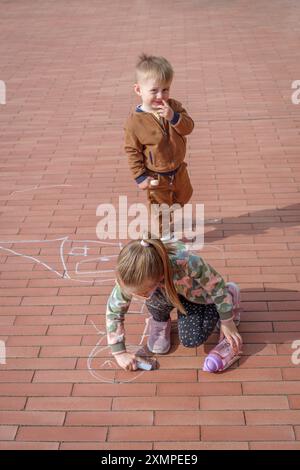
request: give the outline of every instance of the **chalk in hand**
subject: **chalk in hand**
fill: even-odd
[[[159,183],[159,181],[155,179],[154,179],[150,181],[151,186],[157,186]]]
[[[138,368],[144,370],[148,371],[153,369],[153,364],[145,362],[139,361],[137,361],[136,364]]]

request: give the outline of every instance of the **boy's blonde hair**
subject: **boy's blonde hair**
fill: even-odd
[[[121,251],[118,257],[117,266],[117,276],[122,282],[126,286],[135,288],[142,285],[149,280],[153,280],[153,282],[159,282],[162,277],[164,277],[164,283],[167,296],[170,301],[181,313],[186,314],[186,312],[178,297],[173,281],[173,270],[169,258],[169,254],[176,254],[176,247],[170,244],[165,247],[163,243],[158,239],[149,238],[144,240],[149,246],[141,244],[141,240],[134,240],[128,243]]]
[[[170,63],[163,57],[152,56],[142,53],[139,57],[138,61],[136,65],[136,80],[138,84],[142,79],[150,79],[148,78],[156,79],[162,83],[167,83],[172,81],[174,73],[173,69]]]

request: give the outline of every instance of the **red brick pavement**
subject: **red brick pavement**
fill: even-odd
[[[6,105],[0,105],[1,164],[0,221],[1,344],[6,346],[7,360],[0,367],[1,449],[300,449],[300,365],[292,364],[292,342],[300,339],[300,248],[299,231],[300,201],[299,191],[300,175],[299,152],[300,105],[292,104],[292,81],[300,80],[299,39],[300,3],[296,0],[253,1],[137,0],[33,2],[1,2],[0,39],[0,79],[6,83]],[[103,246],[96,237],[96,207],[101,203],[118,201],[119,194],[129,195],[129,203],[146,200],[131,179],[122,147],[122,126],[131,107],[137,102],[132,90],[134,62],[141,51],[167,56],[176,71],[172,95],[184,103],[195,120],[195,129],[189,140],[187,157],[194,188],[193,202],[204,202],[207,222],[205,256],[228,279],[235,279],[242,287],[244,313],[240,329],[245,341],[244,356],[234,368],[218,376],[201,372],[202,358],[216,340],[214,335],[206,346],[191,351],[179,346],[175,331],[172,353],[160,359],[160,370],[133,375],[114,368],[105,346],[92,350],[103,337],[105,304],[113,283],[113,266],[118,244]],[[137,345],[143,332],[145,316],[134,303],[127,319],[128,343]],[[93,351],[97,356],[87,365]]]

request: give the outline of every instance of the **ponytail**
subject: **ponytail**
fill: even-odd
[[[186,314],[186,312],[183,306],[178,297],[178,295],[174,285],[173,278],[173,272],[171,264],[169,258],[168,254],[174,250],[174,245],[171,245],[168,250],[160,239],[150,239],[152,238],[146,240],[149,244],[154,247],[160,258],[162,262],[163,266],[164,278],[165,288],[167,296],[170,301],[181,313]]]

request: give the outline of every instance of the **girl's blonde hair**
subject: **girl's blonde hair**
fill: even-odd
[[[139,57],[138,61],[136,65],[136,79],[138,83],[142,79],[154,78],[155,79],[162,83],[167,83],[172,81],[174,73],[173,69],[170,63],[163,57],[157,56],[153,56],[142,53]]]
[[[173,270],[169,258],[169,254],[176,254],[176,248],[174,244],[169,244],[166,246],[158,239],[146,238],[142,244],[140,240],[135,240],[128,243],[121,251],[118,257],[117,264],[117,276],[125,286],[133,287],[141,286],[150,279],[157,283],[163,276],[167,296],[170,301],[181,313],[186,314],[186,312],[178,297],[173,281]]]

